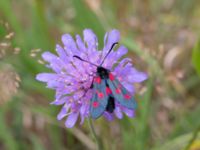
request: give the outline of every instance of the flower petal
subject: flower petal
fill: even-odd
[[[125,108],[124,106],[123,111],[127,116],[131,118],[135,117],[135,111],[131,109]]]
[[[114,119],[114,118],[112,114],[107,112],[106,110],[103,114],[103,116],[104,116],[106,120],[111,121]]]
[[[141,82],[147,79],[148,77],[146,73],[140,72],[133,68],[132,67],[130,74],[129,72],[128,78],[129,82]]]
[[[106,36],[108,38],[105,38],[105,45],[103,49],[104,56],[108,51],[109,51],[112,45],[120,40],[120,32],[118,30],[114,29],[112,30],[109,32],[108,32]]]
[[[48,66],[54,70],[54,71],[58,73],[61,72],[64,67],[65,64],[64,63],[60,58],[53,54],[49,52],[44,52],[42,55],[43,59],[51,64],[49,65]]]
[[[70,104],[65,104],[57,116],[58,121],[59,120],[61,120],[66,116],[67,116],[68,111],[70,107]]]
[[[55,89],[56,88],[60,85],[59,82],[58,82],[54,80],[49,80],[47,84],[47,88]]]
[[[61,93],[59,96],[57,92],[56,91],[55,101],[54,101],[49,104],[57,105],[61,105],[67,103],[68,103],[71,98],[70,96],[66,96],[62,97],[63,94]]]
[[[95,35],[91,29],[85,29],[83,32],[84,37],[84,41],[87,43],[88,51],[92,51],[97,50],[97,44],[98,44],[96,35]]]
[[[131,62],[131,59],[129,58],[125,58],[121,60],[118,65],[114,68],[114,72],[119,75],[124,72],[123,71],[124,66],[123,68],[124,64]]]
[[[89,61],[97,65],[101,62],[101,58],[100,57],[101,53],[97,51],[91,51],[90,54],[90,56],[93,56],[89,58]]]
[[[81,120],[80,124],[83,124],[84,122],[85,117],[87,117],[89,113],[89,105],[86,103],[82,105],[80,109],[80,112]]]
[[[64,48],[66,51],[69,57],[70,56],[77,55],[78,53],[77,47],[75,42],[71,35],[69,34],[64,34],[62,37],[62,41],[65,47]]]
[[[123,118],[123,114],[120,107],[118,106],[117,105],[114,111],[115,114],[117,118],[122,119]]]
[[[133,84],[126,82],[122,82],[122,84],[127,90],[133,94],[134,94],[135,90]]]
[[[42,58],[46,61],[50,63],[53,63],[53,60],[59,59],[59,57],[58,57],[54,54],[50,52],[46,51],[48,52],[44,52],[42,55]]]
[[[115,59],[117,60],[126,54],[127,54],[128,50],[125,46],[121,45],[117,50],[115,53],[116,53]]]
[[[63,48],[61,46],[57,44],[56,46],[56,50],[59,56],[65,63],[69,63],[69,60],[67,54]]]
[[[50,103],[50,104],[57,105],[62,105],[67,101],[64,99],[56,99],[56,100]]]
[[[103,64],[103,68],[104,67],[108,69],[111,69],[115,63],[117,63],[118,60],[124,55],[128,52],[127,48],[123,46],[121,46],[116,50],[118,51],[111,51],[107,58],[105,60]]]
[[[84,42],[83,42],[81,37],[79,36],[81,35],[76,35],[76,42],[78,47],[80,51],[86,51],[86,48]],[[81,52],[81,54],[82,54],[82,53]]]
[[[79,113],[78,112],[74,112],[70,114],[65,122],[65,126],[68,128],[72,128],[75,124],[78,118]]]
[[[73,98],[74,100],[78,100],[84,95],[85,91],[84,90],[80,90],[78,91],[77,91],[73,94]]]
[[[36,79],[43,82],[48,82],[54,80],[58,77],[57,74],[51,73],[41,73],[36,75]]]

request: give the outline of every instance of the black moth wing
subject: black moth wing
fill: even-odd
[[[107,82],[109,86],[112,91],[112,93],[116,101],[117,101],[123,106],[131,109],[135,109],[137,106],[137,104],[133,97],[119,81],[110,73],[109,75],[109,79],[107,79]]]
[[[108,95],[106,93],[106,83],[105,79],[102,79],[98,76],[94,78],[93,85],[93,93],[94,91],[92,98],[90,102],[90,114],[92,118],[96,119],[102,115],[106,108],[108,101]]]

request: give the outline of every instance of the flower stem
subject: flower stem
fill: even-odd
[[[88,118],[88,122],[90,130],[96,143],[97,150],[101,150],[101,145],[98,137],[95,131],[93,123],[91,118]]]

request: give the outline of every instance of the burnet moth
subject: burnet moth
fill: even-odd
[[[94,93],[93,94],[92,98],[90,101],[90,114],[92,118],[96,119],[102,115],[104,111],[106,111],[112,114],[114,110],[117,102],[121,104],[123,106],[130,109],[135,109],[137,104],[133,97],[119,81],[112,73],[110,70],[103,67],[102,66],[105,60],[114,47],[114,46],[119,43],[114,43],[99,65],[94,64],[88,61],[83,59],[76,55],[72,56],[80,60],[88,63],[97,67],[96,74],[97,75],[93,77],[93,80],[90,88],[92,88]]]

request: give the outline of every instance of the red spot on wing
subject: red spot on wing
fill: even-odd
[[[101,78],[99,76],[94,78],[94,82],[98,83],[99,85],[101,82]]]
[[[108,87],[106,87],[106,93],[107,95],[112,94],[112,92],[110,88]]]
[[[109,73],[109,78],[112,82],[115,78],[112,73]]]
[[[99,98],[103,98],[104,96],[105,95],[101,92],[97,92],[97,94]]]
[[[117,88],[116,91],[117,94],[120,94],[121,92],[120,88]]]
[[[96,108],[99,106],[99,102],[95,101],[94,101],[92,105],[95,109]]]
[[[132,97],[128,94],[125,94],[124,97],[124,98],[128,100]]]

